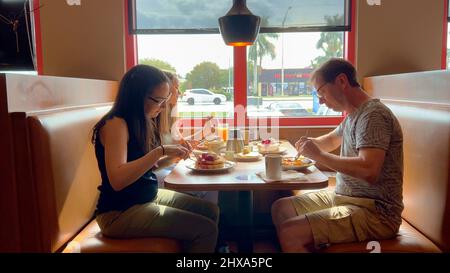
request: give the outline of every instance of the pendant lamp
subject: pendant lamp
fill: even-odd
[[[259,32],[261,18],[252,14],[246,5],[246,0],[233,0],[233,7],[229,10],[225,16],[219,18],[219,28],[224,41],[227,45],[234,46],[245,46],[252,45],[256,39]]]

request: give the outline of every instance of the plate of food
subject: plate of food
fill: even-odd
[[[281,142],[277,141],[273,139],[267,139],[265,140],[260,141],[262,142],[257,143],[257,145],[259,153],[264,154],[262,155],[269,154],[282,154],[286,152],[288,148],[281,146]]]
[[[230,161],[225,160],[222,156],[209,152],[205,152],[200,155],[196,155],[196,160],[193,160],[185,166],[190,169],[195,171],[206,172],[211,172],[224,171],[233,168],[235,165],[235,163]]]
[[[234,155],[234,158],[236,161],[249,162],[259,161],[262,157],[262,155],[258,152],[251,152],[249,148],[250,147],[244,147],[241,153],[238,153]]]
[[[308,158],[301,156],[300,157],[296,159],[295,157],[286,157],[282,158],[282,169],[285,170],[303,170],[315,164],[316,163],[312,160]]]

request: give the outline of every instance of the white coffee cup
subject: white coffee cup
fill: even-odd
[[[266,178],[273,180],[280,180],[281,178],[282,164],[282,159],[281,155],[275,154],[269,154],[265,156],[265,172]]]

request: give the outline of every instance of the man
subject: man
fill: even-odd
[[[325,135],[315,138],[301,137],[295,145],[299,153],[337,172],[335,190],[318,191],[302,195],[284,198],[276,201],[272,207],[272,217],[277,230],[282,250],[286,252],[307,252],[319,249],[334,243],[352,242],[390,238],[395,236],[401,223],[401,213],[403,209],[402,194],[403,156],[402,146],[403,142],[401,127],[392,112],[377,99],[373,99],[362,90],[356,78],[356,72],[351,63],[341,59],[331,59],[313,73],[311,81],[317,91],[320,102],[336,111],[345,111],[347,115],[343,122],[333,131]],[[340,156],[329,153],[341,146]]]

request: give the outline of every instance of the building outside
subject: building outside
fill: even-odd
[[[266,97],[280,96],[284,95],[285,96],[312,95],[312,88],[309,81],[313,68],[295,68],[293,69],[284,69],[284,74],[283,93],[281,87],[281,69],[262,69],[258,89],[258,94],[251,92],[251,95]]]

